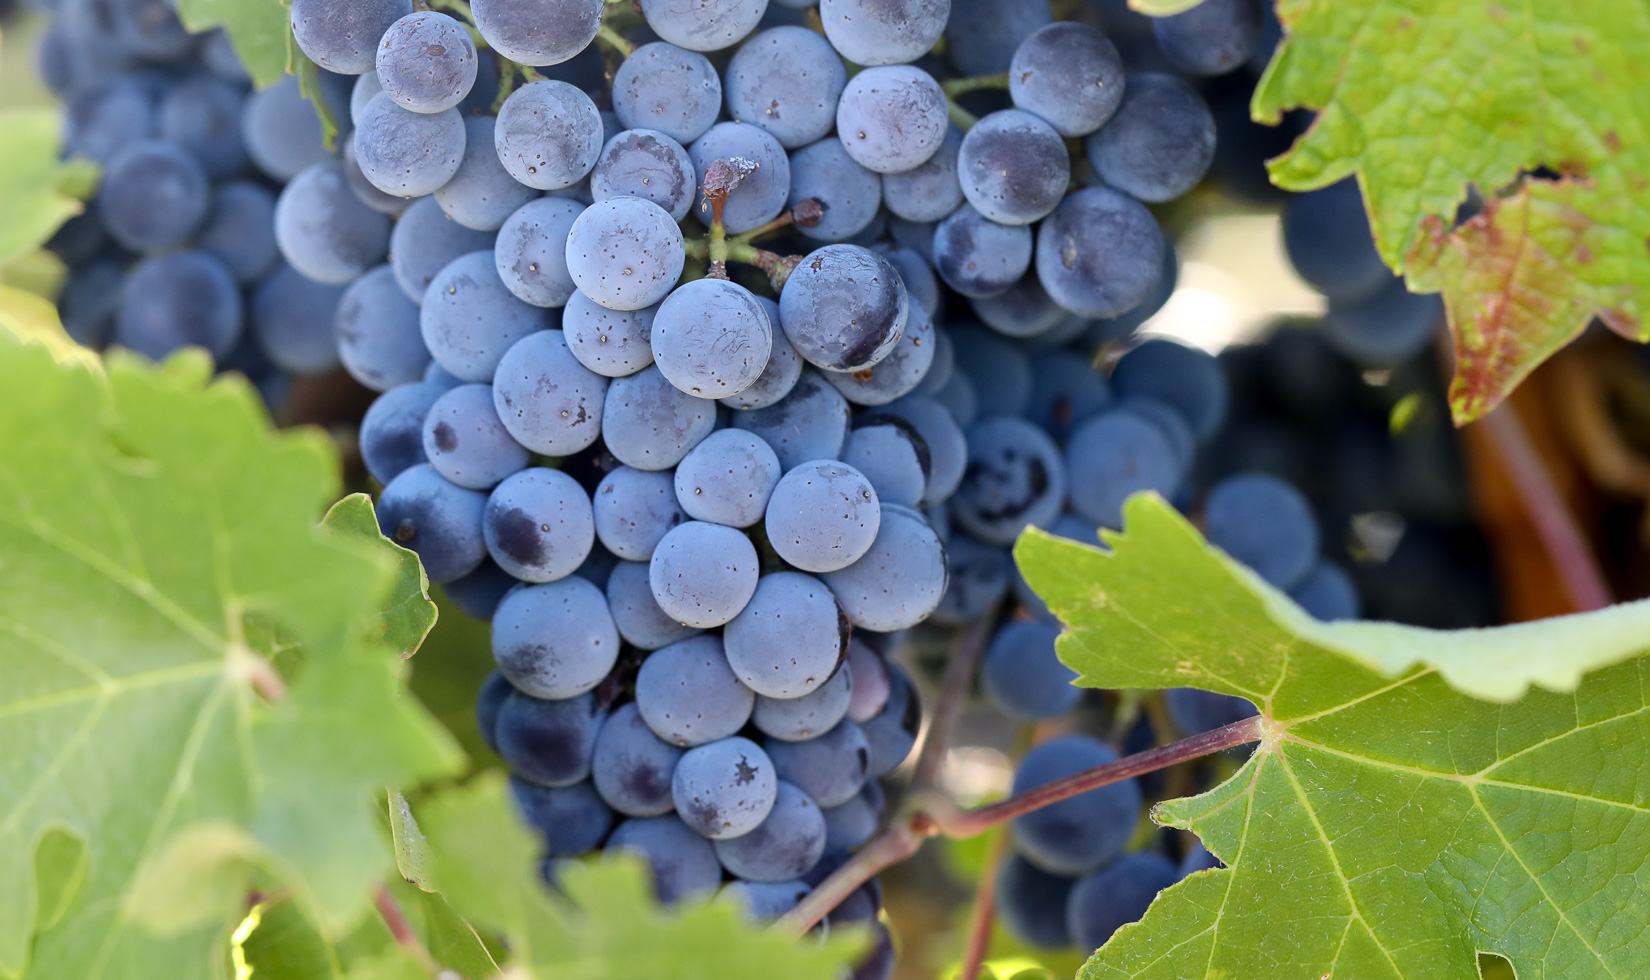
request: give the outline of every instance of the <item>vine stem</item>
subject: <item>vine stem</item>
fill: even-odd
[[[995,917],[995,901],[998,871],[1007,854],[1010,837],[1006,832],[1000,832],[992,842],[977,886],[963,958],[957,980],[977,980],[989,948],[992,928]]]
[[[912,782],[913,788],[918,791],[928,790],[934,785],[956,731],[967,695],[987,643],[988,624],[997,617],[994,608],[969,625],[942,679],[937,708],[932,718],[916,767]]]
[[[1259,715],[1238,722],[1099,766],[1009,797],[996,803],[964,811],[935,790],[917,790],[907,813],[830,876],[771,928],[793,936],[802,936],[851,893],[883,869],[913,855],[925,837],[940,835],[956,838],[973,837],[1014,818],[1090,790],[1259,740],[1265,735]]]
[[[434,976],[440,975],[442,971],[441,965],[437,963],[414,931],[404,912],[384,885],[379,884],[374,891],[374,905],[398,946],[420,963],[424,970]]]
[[[1505,403],[1484,418],[1482,423],[1507,469],[1514,492],[1519,498],[1577,611],[1590,611],[1606,607],[1612,603],[1611,591],[1582,532],[1534,447],[1511,401]]]
[[[962,107],[954,99],[947,97],[948,116],[950,121],[966,132],[978,123],[978,117]]]
[[[1006,89],[1009,85],[1008,73],[1004,72],[990,75],[976,76],[951,79],[941,83],[942,90],[949,98],[969,92],[986,89]]]
[[[623,57],[628,58],[637,47],[604,22],[598,29],[596,39]]]

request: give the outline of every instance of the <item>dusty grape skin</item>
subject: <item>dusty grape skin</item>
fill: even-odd
[[[493,252],[480,250],[453,260],[435,276],[425,293],[421,311],[421,334],[435,361],[464,381],[490,381],[508,349],[522,338],[551,326],[547,312],[522,302],[507,290],[497,275]]]
[[[964,135],[954,124],[948,126],[939,148],[928,160],[909,170],[883,174],[883,200],[888,210],[900,218],[913,222],[938,222],[952,213],[965,199],[958,177],[958,156]]]
[[[971,205],[965,203],[939,224],[934,233],[934,266],[941,278],[953,289],[971,298],[986,298],[1001,294],[1013,286],[1031,265],[1033,252],[1033,234],[1027,225],[1006,225],[991,221]]]
[[[941,503],[950,497],[963,477],[967,463],[967,442],[961,427],[946,409],[933,399],[914,395],[897,400],[880,409],[878,414],[889,414],[901,418],[915,427],[927,446],[931,468],[923,505]]]
[[[1262,26],[1261,5],[1255,0],[1209,0],[1179,14],[1154,19],[1152,26],[1158,45],[1167,60],[1183,72],[1199,75],[1218,75],[1233,70],[1246,62],[1260,37]]]
[[[382,36],[376,56],[376,75],[382,89],[404,109],[421,113],[433,113],[456,107],[468,95],[476,80],[479,61],[474,44],[459,22],[444,14],[433,11],[418,11],[396,21]]]
[[[595,540],[593,515],[589,497],[574,479],[559,471],[541,467],[531,467],[506,478],[491,493],[484,516],[484,535],[491,558],[505,571],[522,581],[542,583],[559,580],[574,573],[590,554]]]
[[[603,478],[592,497],[597,536],[605,549],[621,558],[638,562],[648,562],[659,542],[669,530],[688,519],[678,504],[671,473],[641,470],[621,465]]]
[[[663,741],[690,748],[733,735],[747,723],[754,705],[755,694],[739,682],[727,664],[719,636],[696,636],[657,650],[644,661],[636,681],[636,705],[647,724]]]
[[[1146,489],[1167,495],[1180,485],[1181,467],[1168,436],[1158,427],[1137,413],[1117,410],[1091,418],[1072,433],[1065,450],[1066,466],[1072,486],[1072,507],[1095,524],[1113,528],[1121,527],[1123,501],[1132,494]]]
[[[592,766],[594,787],[609,807],[630,817],[653,817],[673,812],[674,804],[670,793],[671,775],[684,750],[659,739],[641,717],[638,707],[632,702],[615,709],[596,738]]]
[[[401,290],[389,265],[381,265],[365,273],[344,291],[336,307],[334,325],[338,354],[344,366],[357,381],[376,391],[384,391],[399,385],[419,381],[430,362],[430,356],[423,343],[419,325],[419,309]]]
[[[1014,819],[1009,826],[1019,853],[1047,872],[1068,875],[1087,874],[1107,863],[1124,849],[1139,819],[1143,803],[1138,782],[1131,778],[1074,796]],[[1098,740],[1082,735],[1067,735],[1040,744],[1025,755],[1016,772],[1012,791],[1019,793],[1118,759],[1116,752]]]
[[[542,190],[554,190],[575,185],[591,170],[600,154],[604,133],[600,113],[588,95],[570,84],[553,80],[539,80],[520,87],[507,98],[498,115],[495,131],[495,146],[506,170],[520,183]]]
[[[1063,137],[1079,137],[1096,131],[1110,119],[1127,92],[1122,60],[1110,38],[1088,25],[1072,22],[1059,22],[1042,27],[1020,44],[1009,69],[1009,91],[1016,107],[1044,118]]]
[[[772,406],[785,398],[796,386],[803,372],[804,362],[786,336],[780,324],[778,305],[773,299],[757,296],[758,300],[768,317],[772,336],[772,347],[767,364],[755,382],[737,394],[718,400],[720,404],[743,411],[757,410]]]
[[[308,58],[329,71],[350,75],[358,75],[373,70],[378,42],[387,29],[399,19],[412,13],[411,0],[353,0],[349,3],[338,3],[331,0],[292,0],[290,22],[295,40]]]
[[[585,209],[584,205],[569,199],[545,197],[530,201],[511,214],[499,229],[494,252],[499,276],[511,293],[524,302],[537,306],[551,308],[564,306],[577,289],[567,265],[567,239],[573,224]]]
[[[1282,590],[1292,589],[1310,572],[1320,551],[1320,528],[1307,499],[1289,483],[1267,474],[1251,473],[1229,477],[1212,487],[1204,506],[1208,540]]]
[[[465,228],[481,231],[495,231],[518,209],[538,197],[538,191],[516,181],[504,168],[498,157],[494,143],[495,119],[489,116],[469,116],[464,119],[466,134],[465,152],[458,169],[448,182],[433,192],[433,197],[446,215]]]
[[[867,228],[875,217],[881,201],[881,180],[877,175],[861,166],[849,156],[839,140],[826,138],[795,151],[790,156],[791,186],[786,205],[793,208],[803,199],[812,199],[824,206],[824,214],[815,225],[798,227],[798,232],[808,238],[825,242],[836,242],[851,238]]]
[[[1003,625],[993,637],[982,662],[981,685],[988,698],[1008,715],[1025,720],[1038,720],[1062,715],[1077,706],[1082,690],[1072,685],[1077,675],[1057,659],[1055,641],[1061,630],[1057,622],[1017,620]]]
[[[941,603],[949,581],[946,550],[937,533],[917,511],[895,504],[885,504],[877,534],[869,550],[851,565],[822,576],[837,598],[844,614],[856,627],[880,631],[891,631],[908,628],[927,619]]]
[[[361,426],[359,440],[362,459],[372,477],[386,486],[400,473],[413,466],[428,462],[422,447],[422,425],[430,407],[446,389],[428,382],[416,381],[389,389],[378,397],[366,411]]]
[[[665,41],[693,51],[715,51],[737,43],[755,29],[767,7],[768,0],[641,0],[641,10],[650,27]]]
[[[1217,141],[1214,120],[1199,93],[1181,78],[1164,74],[1139,74],[1131,77],[1118,110],[1109,122],[1085,141],[1089,159],[1097,174],[1107,184],[1146,202],[1163,202],[1182,196],[1198,184],[1213,160]]]
[[[677,501],[693,519],[733,527],[747,527],[761,520],[769,497],[782,472],[778,457],[759,435],[739,429],[724,429],[713,433],[691,450],[677,466],[674,476]]]
[[[794,566],[808,572],[828,572],[849,566],[870,550],[880,524],[880,506],[874,488],[856,469],[833,460],[816,460],[800,465],[785,474],[770,497],[765,519],[769,540],[778,555]]]
[[[540,67],[559,64],[571,59],[585,49],[595,37],[605,8],[603,0],[474,0],[471,9],[479,31],[493,49],[518,64]]]
[[[856,468],[870,480],[882,503],[918,507],[924,495],[930,464],[926,445],[913,425],[897,417],[861,414],[841,453],[842,461]]]
[[[668,616],[683,624],[703,629],[723,625],[737,617],[750,601],[758,586],[759,561],[754,547],[742,531],[701,521],[687,521],[667,532],[654,551],[650,561],[650,580],[655,598]]]
[[[1064,197],[1071,175],[1069,154],[1059,134],[1039,117],[1019,110],[1004,110],[984,116],[964,137],[958,156],[959,179],[966,199],[987,218],[1003,224],[1029,224],[1046,216]]]
[[[915,61],[931,49],[943,34],[951,9],[951,0],[820,0],[819,11],[826,37],[847,61],[866,66],[893,65]]]
[[[245,317],[240,291],[232,276],[215,258],[198,251],[179,251],[146,259],[134,266],[122,285],[114,342],[158,361],[182,346],[203,346],[218,360],[228,355],[241,335]]]
[[[553,582],[514,589],[505,596],[495,612],[492,630],[492,651],[499,670],[516,689],[534,697],[559,701],[578,696],[596,687],[611,670],[619,651],[619,639],[600,589],[580,577],[569,576]]]
[[[734,119],[766,130],[786,149],[796,149],[828,136],[834,124],[836,104],[848,79],[841,59],[821,35],[802,27],[782,26],[759,32],[743,43],[724,69],[727,111]]]
[[[649,578],[649,563],[642,561],[620,561],[610,574],[606,590],[609,606],[621,636],[632,645],[645,650],[655,650],[697,635],[700,630],[676,622],[663,612],[653,595]]]
[[[258,346],[276,367],[297,374],[320,374],[331,370],[339,364],[339,352],[334,325],[335,316],[344,292],[343,287],[313,282],[283,263],[252,292],[247,308],[246,323]]]
[[[773,698],[796,698],[810,693],[825,683],[836,672],[844,654],[849,628],[830,589],[817,578],[797,572],[783,571],[762,576],[748,602],[737,616],[728,622],[722,634],[728,663],[743,684],[762,696]]]
[[[851,372],[866,370],[888,356],[899,340],[909,315],[909,299],[899,275],[885,258],[866,248],[850,245],[831,245],[814,251],[793,271],[780,298],[780,320],[788,338],[806,361],[826,370]]]
[[[988,543],[1011,545],[1028,525],[1042,525],[1053,521],[1064,510],[1067,476],[1059,448],[1044,430],[1020,418],[994,415],[980,421],[968,431],[969,466],[951,504],[951,518],[970,533]]]
[[[900,173],[922,165],[939,150],[949,124],[946,97],[937,82],[925,72],[907,64],[866,69],[849,81],[838,104],[836,118],[838,136],[850,154],[859,164],[879,173]]]
[[[665,299],[680,278],[685,260],[682,232],[668,213],[652,202],[638,198],[624,197],[595,202],[577,217],[568,232],[566,261],[569,274],[581,292],[608,308],[629,312],[654,305]]]
[[[595,373],[614,378],[633,374],[652,364],[651,333],[657,306],[634,311],[617,311],[608,309],[575,291],[563,310],[562,329],[570,348],[579,362]]]
[[[279,248],[274,235],[275,196],[262,186],[251,181],[231,181],[218,185],[205,219],[195,235],[196,247],[219,260],[243,284],[256,282],[272,271],[279,257]]]
[[[459,578],[475,570],[487,555],[481,526],[486,494],[459,487],[444,478],[427,463],[418,463],[401,472],[385,488],[378,501],[377,515],[382,533],[391,540],[418,553],[430,580],[439,584]]]
[[[277,199],[275,221],[276,239],[285,260],[309,279],[343,286],[385,259],[390,239],[390,219],[365,207],[347,187],[340,163],[331,160],[313,165],[288,183]]]
[[[666,42],[653,42],[642,46],[626,58],[614,75],[612,84],[614,112],[626,129],[646,129],[661,132],[682,144],[691,143],[705,133],[716,121],[722,101],[722,84],[716,70],[702,54]]]
[[[603,409],[602,429],[608,450],[621,462],[638,469],[661,470],[675,466],[687,452],[714,429],[716,422],[715,403],[680,391],[665,378],[656,366],[650,366],[637,373],[612,380]]]
[[[683,284],[660,303],[653,322],[651,340],[654,361],[661,373],[678,389],[700,398],[715,399],[736,395],[759,380],[772,350],[772,328],[765,310],[748,290],[730,281],[706,278]]]
[[[1138,306],[1159,282],[1164,255],[1164,237],[1154,218],[1140,203],[1114,189],[1099,187],[1083,189],[1068,196],[1042,223],[1037,236],[1036,267],[1039,278],[1050,297],[1069,311],[1094,318],[1116,316]]]
[[[845,441],[849,426],[850,408],[845,399],[814,371],[803,371],[789,394],[771,406],[738,413],[733,418],[733,426],[760,435],[776,453],[783,467],[793,468],[809,460],[837,458]]]
[[[714,845],[719,860],[728,871],[749,882],[775,883],[793,881],[812,869],[824,852],[826,835],[825,823],[819,807],[806,793],[792,784],[782,780],[777,783],[775,802],[764,820],[746,834],[727,840],[717,840]]]
[[[532,451],[555,456],[569,455],[593,445],[598,438],[608,382],[575,360],[561,331],[548,330],[530,334],[513,344],[500,361],[495,373],[493,389],[495,406],[504,425],[515,440]]]
[[[610,197],[633,196],[648,200],[664,209],[676,222],[686,218],[692,208],[696,193],[696,173],[690,155],[678,141],[657,130],[638,128],[619,133],[608,141],[591,174],[591,194],[599,202]]]
[[[495,408],[492,386],[481,384],[459,385],[443,394],[432,407],[425,423],[423,436],[426,456],[442,475],[458,485],[479,490],[490,488],[511,474],[525,467],[528,460],[528,451],[513,439],[501,421]]]
[[[846,716],[853,694],[852,673],[846,661],[830,679],[807,694],[794,698],[776,698],[758,695],[751,720],[764,735],[786,741],[799,741],[813,738],[833,727]]]
[[[953,7],[946,34],[948,58],[961,74],[967,76],[988,75],[1006,71],[1010,68],[1013,55],[1024,40],[1053,20],[1050,0],[1019,0],[1012,2],[997,0],[953,0]]]
[[[713,892],[721,881],[722,870],[710,841],[699,835],[676,816],[672,815],[627,820],[619,825],[608,840],[607,849],[616,852],[632,852],[644,858],[651,868],[656,898],[665,905]]]
[[[547,856],[551,858],[576,856],[599,847],[614,822],[613,814],[588,781],[561,788],[541,787],[513,776],[510,785],[515,802],[524,822],[539,832],[545,843]]]
[[[409,198],[429,194],[445,185],[457,173],[464,156],[467,137],[462,117],[452,108],[432,113],[411,112],[396,103],[386,91],[373,97],[364,108],[354,136],[354,146],[357,162],[369,182],[385,193]]]
[[[817,738],[798,742],[767,740],[767,753],[780,778],[796,785],[823,807],[833,807],[845,804],[859,793],[870,773],[871,752],[866,737],[856,723],[845,720]]]
[[[1093,951],[1106,942],[1121,926],[1138,920],[1161,891],[1180,879],[1176,867],[1159,853],[1147,851],[1128,855],[1107,868],[1076,882],[1068,898],[1066,929],[1080,951]]]
[[[451,262],[464,255],[493,248],[495,235],[467,228],[448,218],[434,198],[420,198],[409,205],[394,226],[389,239],[389,260],[399,284],[410,300],[421,304],[432,280]]]

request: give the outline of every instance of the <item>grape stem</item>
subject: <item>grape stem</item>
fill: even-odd
[[[933,787],[953,739],[971,685],[987,643],[990,625],[997,617],[994,607],[970,624],[964,633],[957,650],[941,680],[941,688],[912,780],[912,788],[919,793]]]
[[[1261,718],[1257,716],[1140,753],[1031,789],[986,806],[964,810],[936,790],[917,788],[904,815],[829,877],[772,927],[792,936],[802,936],[851,893],[883,869],[914,854],[924,838],[939,835],[960,839],[975,836],[1025,814],[1097,788],[1256,741],[1264,737]]]
[[[598,28],[596,38],[600,42],[623,57],[627,58],[635,51],[636,46],[626,39],[611,27],[604,23]]]
[[[1611,592],[1583,533],[1535,448],[1513,405],[1509,400],[1485,417],[1481,423],[1507,471],[1510,483],[1555,568],[1575,610],[1584,612],[1604,608],[1612,603]]]
[[[998,870],[1008,853],[1009,834],[1000,831],[992,842],[977,886],[962,963],[956,980],[976,980],[988,951],[991,931],[995,916],[995,898]]]
[[[978,117],[964,108],[948,95],[947,102],[949,120],[960,129],[966,132],[979,122]]]
[[[949,98],[968,92],[986,89],[1007,89],[1009,84],[1008,74],[1004,72],[995,74],[951,79],[941,83],[942,89]]]
[[[544,76],[535,69],[515,62],[498,55],[499,75],[499,91],[490,111],[492,115],[497,116],[508,98],[514,91],[518,84],[544,80]]]
[[[400,906],[384,885],[379,884],[374,891],[374,906],[397,944],[409,955],[419,962],[425,971],[435,977],[441,974],[441,968],[420,940]]]
[[[469,4],[466,0],[414,0],[414,9],[419,10],[431,10],[444,11],[454,15],[465,27],[478,51],[490,48],[487,42],[480,32]]]

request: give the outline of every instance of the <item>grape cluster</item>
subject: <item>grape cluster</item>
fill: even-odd
[[[311,373],[337,364],[330,330],[314,330],[312,322],[329,322],[336,299],[331,288],[311,282],[280,261],[273,218],[278,187],[307,163],[326,155],[317,118],[298,94],[296,81],[253,95],[246,74],[225,35],[191,36],[165,0],[110,0],[100,3],[64,1],[39,42],[37,68],[44,83],[65,101],[64,151],[102,165],[101,185],[86,212],[66,223],[49,245],[70,269],[59,303],[64,326],[75,339],[92,347],[114,343],[157,358],[183,345],[205,347],[220,363],[246,372],[272,400],[281,397],[287,371]]]
[[[65,0],[41,47],[41,72],[68,103],[68,149],[106,164],[97,206],[52,244],[73,268],[62,311],[75,337],[159,356],[193,343],[256,380],[273,404],[288,376],[342,369],[376,394],[357,438],[385,535],[412,549],[455,605],[492,623],[493,673],[476,705],[480,733],[510,767],[514,802],[545,838],[547,879],[561,860],[602,848],[642,854],[664,902],[717,893],[762,921],[784,914],[876,832],[886,810],[884,778],[907,761],[921,716],[918,683],[894,658],[918,633],[947,640],[989,619],[980,688],[1009,717],[1042,721],[1075,712],[1084,696],[1053,652],[1059,624],[1018,576],[1008,548],[1028,526],[1093,544],[1134,492],[1155,490],[1195,516],[1214,543],[1324,619],[1358,616],[1361,602],[1299,474],[1234,435],[1260,428],[1252,365],[1160,339],[1119,350],[1176,288],[1175,249],[1154,216],[1214,174],[1229,186],[1251,179],[1262,144],[1232,110],[1278,33],[1257,0],[1216,0],[1152,22],[1112,0],[1077,3],[1079,20],[1055,21],[1048,0],[446,0],[292,0],[291,26],[341,134],[333,150],[293,77],[253,94],[223,36],[189,37],[163,0]],[[1125,853],[1147,792],[1131,780],[1020,817],[1000,884],[1004,920],[1030,943],[1095,947],[1207,851]],[[1355,189],[1343,184],[1286,203],[1286,241],[1302,276],[1331,298],[1326,337],[1365,366],[1393,367],[1425,344],[1437,316],[1379,264]],[[1101,740],[1076,732],[1034,747],[1015,775],[1020,790],[1117,758]],[[882,941],[855,977],[887,977],[894,961],[874,879],[831,912],[826,924],[872,923]],[[1245,702],[1187,689],[1166,697],[1175,726],[1190,734],[1244,716]]]

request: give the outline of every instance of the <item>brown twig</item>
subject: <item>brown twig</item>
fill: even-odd
[[[412,927],[404,912],[384,885],[379,884],[374,891],[374,906],[399,947],[419,962],[424,969],[433,976],[441,974],[442,968],[428,951]]]
[[[969,625],[942,679],[936,708],[932,716],[912,781],[912,788],[917,791],[927,790],[933,786],[952,740],[987,641],[991,622],[995,619],[995,609]]]
[[[1612,603],[1610,590],[1584,535],[1539,457],[1512,403],[1506,402],[1480,421],[1508,471],[1511,485],[1555,567],[1576,611],[1589,611],[1604,608]]]
[[[803,935],[858,887],[885,868],[907,858],[917,850],[923,838],[940,834],[954,838],[974,836],[1026,813],[1097,788],[1231,748],[1262,740],[1263,723],[1258,716],[1127,757],[1027,791],[989,805],[963,811],[935,789],[915,792],[907,813],[826,879],[798,905],[774,924],[775,929],[795,936]]]
[[[935,794],[927,794],[918,802],[924,811],[912,819],[926,819],[933,827],[928,832],[959,838],[971,837],[1024,814],[1097,788],[1259,740],[1263,736],[1260,716],[1253,717],[1162,746],[1127,756],[1115,762],[1090,769],[1019,793],[993,804],[966,810],[958,808],[947,799]]]
[[[1008,852],[1009,834],[1005,831],[998,834],[991,844],[977,887],[960,971],[957,980],[976,980],[989,949],[991,933],[995,917],[995,899],[998,871]]]

